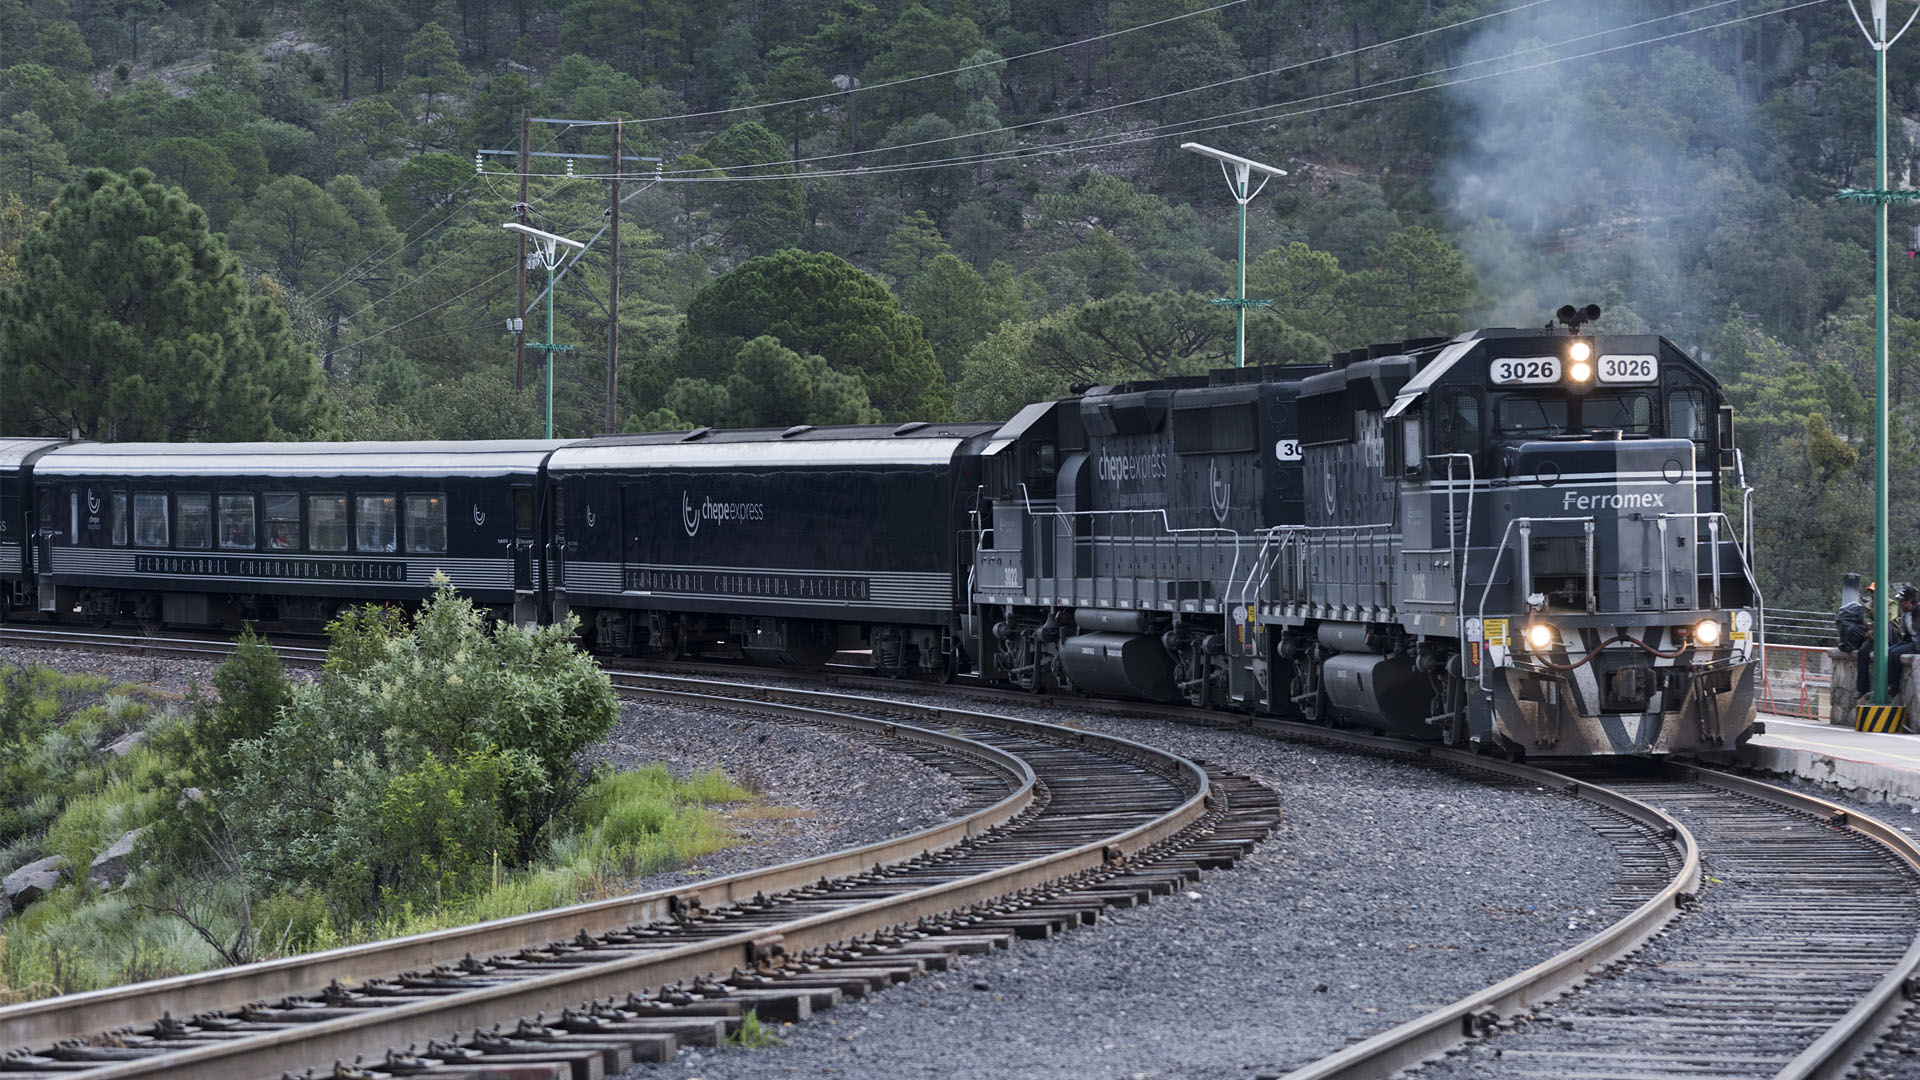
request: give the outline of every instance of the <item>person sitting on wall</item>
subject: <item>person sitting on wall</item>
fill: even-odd
[[[1890,696],[1899,692],[1905,665],[1900,658],[1916,651],[1916,638],[1920,625],[1916,625],[1915,606],[1920,600],[1920,589],[1910,584],[1901,587],[1895,594],[1898,610],[1889,616],[1887,629],[1889,634],[1888,663],[1888,692]],[[1870,632],[1857,652],[1856,692],[1863,695],[1871,690],[1875,638]],[[1865,602],[1871,612],[1874,599],[1874,584],[1866,585]]]

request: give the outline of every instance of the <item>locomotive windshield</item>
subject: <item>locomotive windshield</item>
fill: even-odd
[[[1649,435],[1653,433],[1653,403],[1651,394],[1643,392],[1593,393],[1581,399],[1513,393],[1499,399],[1496,406],[1496,432],[1500,437],[1513,438],[1549,437],[1617,429],[1627,435]]]

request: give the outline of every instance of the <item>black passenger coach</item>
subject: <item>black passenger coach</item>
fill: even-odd
[[[675,654],[723,641],[766,663],[817,663],[840,651],[871,651],[876,668],[936,673],[954,656],[954,613],[964,607],[970,548],[964,547],[978,480],[978,451],[999,424],[908,424],[890,427],[796,427],[781,431],[696,431],[603,438],[557,449],[548,465],[556,509],[557,608],[575,612],[598,647],[619,654],[643,649]]]
[[[0,439],[0,618],[12,609],[33,607],[32,549],[31,544],[33,527],[31,466],[43,454],[61,444],[61,440],[45,439]]]
[[[473,599],[531,621],[537,614],[540,474],[557,441],[459,443],[74,444],[41,455],[31,471],[38,493],[37,600],[41,610],[108,621],[122,617],[184,625],[222,624],[257,618],[321,625],[345,605],[371,601],[415,602],[430,591],[436,570]]]

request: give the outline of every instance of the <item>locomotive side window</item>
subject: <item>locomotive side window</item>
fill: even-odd
[[[219,498],[219,520],[220,548],[228,550],[252,550],[255,546],[255,500],[252,494],[221,494]]]
[[[1558,435],[1567,430],[1567,402],[1563,399],[1545,399],[1518,395],[1501,398],[1497,406],[1496,422],[1498,432],[1503,435]]]
[[[513,509],[516,534],[530,535],[533,530],[532,494],[529,488],[516,486],[512,492]]]
[[[1457,393],[1445,402],[1437,419],[1438,426],[1435,435],[1435,453],[1477,453],[1480,449],[1482,424],[1479,399],[1471,393]]]
[[[1669,438],[1686,438],[1696,443],[1700,450],[1699,460],[1708,461],[1706,451],[1714,433],[1713,414],[1707,404],[1703,393],[1697,389],[1679,389],[1669,391],[1667,405],[1667,433]]]
[[[1582,427],[1587,430],[1616,429],[1626,434],[1649,434],[1652,429],[1652,401],[1648,394],[1628,393],[1624,394],[1592,394],[1582,402]]]
[[[182,493],[176,497],[178,520],[177,539],[179,547],[185,549],[208,549],[212,543],[212,497],[206,493]]]
[[[128,493],[122,490],[111,491],[109,496],[111,531],[111,541],[114,545],[125,546],[128,542]]]
[[[168,526],[167,497],[165,493],[137,492],[133,496],[133,529],[135,545],[145,547],[166,547],[168,543]]]
[[[360,494],[355,497],[355,549],[364,552],[392,552],[396,550],[397,536],[397,506],[395,496],[388,494]]]
[[[265,536],[267,547],[272,550],[296,550],[299,546],[300,517],[299,510],[299,495],[292,493],[267,493],[265,497]]]
[[[347,498],[343,495],[309,495],[307,501],[308,525],[308,545],[310,550],[324,552],[345,552],[348,542],[348,521]]]
[[[408,552],[440,554],[447,550],[446,510],[444,497],[437,494],[407,494],[405,514],[406,526],[406,543]]]

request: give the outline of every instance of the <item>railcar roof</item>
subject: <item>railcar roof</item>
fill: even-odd
[[[35,476],[256,476],[279,477],[391,476],[495,476],[535,472],[551,452],[567,443],[560,440],[504,440],[500,441],[184,443],[85,443],[61,448],[42,457],[35,467]]]
[[[26,459],[37,451],[58,445],[64,440],[43,438],[0,438],[0,469],[15,469],[22,465]]]
[[[937,464],[949,461],[962,441],[998,430],[1000,424],[964,422],[959,423],[823,426],[800,425],[784,429],[713,429],[601,437],[577,442],[555,452],[549,467],[555,472],[604,469],[743,466],[774,467],[873,464]]]

